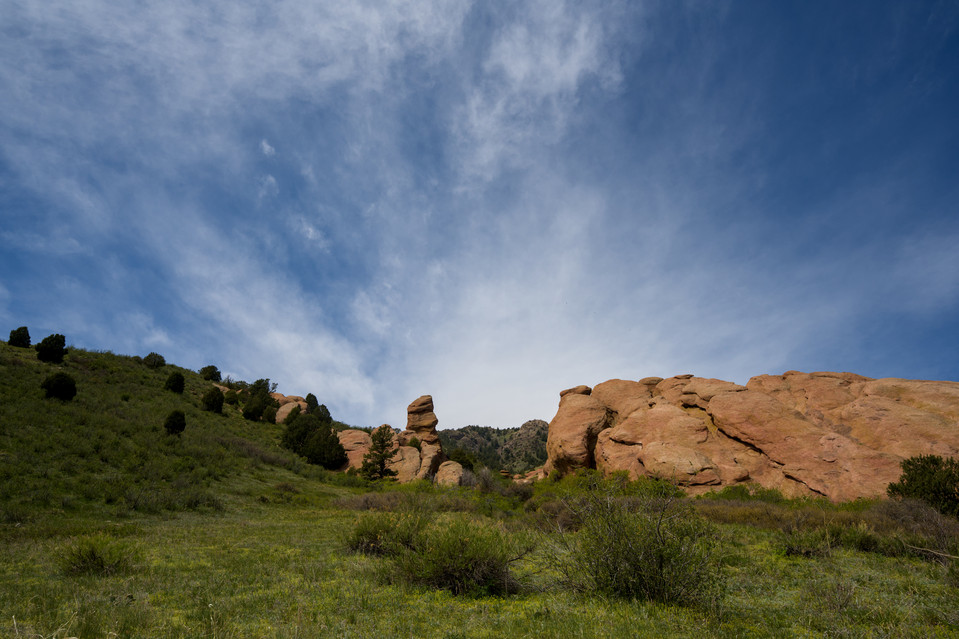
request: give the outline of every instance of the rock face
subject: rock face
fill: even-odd
[[[438,420],[434,412],[432,397],[426,394],[413,402],[408,406],[407,430],[394,434],[393,440],[397,451],[389,465],[391,469],[397,472],[396,479],[400,482],[407,482],[417,479],[439,478],[440,467],[446,460],[436,429]],[[361,468],[364,457],[368,451],[371,443],[370,437],[366,432],[354,429],[347,429],[337,434],[347,453],[348,462],[344,470],[350,468]],[[450,482],[455,473],[453,467],[449,467],[443,476],[445,482]],[[461,466],[454,483],[458,484],[462,471]]]
[[[746,481],[781,490],[786,496],[820,495],[839,501],[884,494],[888,483],[898,480],[902,459],[921,454],[959,457],[959,383],[894,379],[872,379],[849,373],[803,373],[791,371],[779,376],[764,375],[752,378],[746,385],[685,375],[664,379],[653,377],[637,381],[611,380],[591,388],[583,386],[561,392],[558,412],[549,425],[545,474],[555,470],[565,474],[580,468],[595,468],[606,474],[626,470],[632,477],[655,476],[673,480],[694,494]]]

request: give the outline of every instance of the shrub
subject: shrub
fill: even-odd
[[[305,457],[310,463],[322,466],[329,470],[338,469],[347,463],[347,457],[345,451],[337,436],[330,425],[323,422],[314,415],[299,415],[291,423],[287,425],[281,437],[281,445]]]
[[[221,414],[224,402],[224,395],[217,387],[212,387],[207,390],[201,398],[201,406],[202,410]]]
[[[59,399],[63,401],[69,401],[73,399],[77,393],[75,380],[69,375],[63,372],[59,372],[49,376],[41,383],[41,387],[45,392],[47,398],[52,398]]]
[[[65,337],[60,334],[54,334],[46,337],[34,347],[36,348],[38,360],[51,363],[61,363],[66,353],[65,344]]]
[[[933,455],[920,455],[906,459],[901,462],[902,474],[899,481],[888,485],[887,492],[890,497],[922,499],[945,515],[959,516],[959,459],[949,458]]]
[[[518,591],[520,585],[510,567],[532,550],[532,545],[523,543],[516,534],[510,534],[500,526],[490,523],[479,523],[460,517],[451,517],[428,527],[413,538],[412,544],[401,549],[395,558],[394,573],[398,579],[412,585],[447,590],[453,594],[478,596],[511,594]]]
[[[164,423],[164,427],[169,435],[178,435],[185,430],[186,423],[184,411],[178,410],[173,410],[167,417]]]
[[[302,409],[300,405],[296,404],[287,415],[284,419],[283,422],[284,425],[288,426],[293,423],[298,416],[302,413]]]
[[[31,343],[29,332],[27,326],[23,326],[12,330],[9,335],[8,344],[13,347],[28,348],[30,347]]]
[[[421,442],[417,437],[413,436],[408,441],[407,445],[414,448],[419,451],[421,451]]]
[[[216,366],[212,365],[208,365],[200,369],[199,373],[204,380],[217,382],[221,381],[221,372]]]
[[[168,377],[164,386],[165,390],[168,390],[178,394],[182,394],[185,386],[185,380],[183,374],[178,371],[173,371]]]
[[[224,394],[224,403],[228,405],[234,405],[238,404],[238,395],[236,391],[231,389]]]
[[[311,413],[317,409],[319,405],[316,397],[313,393],[308,393],[305,400],[307,407],[306,413]]]
[[[371,433],[371,445],[363,460],[360,472],[364,477],[370,480],[386,479],[395,476],[397,472],[388,467],[389,462],[397,452],[393,445],[393,433],[391,428],[384,424]]]
[[[159,369],[166,365],[165,358],[161,355],[155,352],[151,352],[146,356],[144,357],[142,361],[148,368],[155,369]]]
[[[408,511],[399,513],[389,512],[377,512],[366,514],[360,517],[347,539],[347,545],[350,550],[366,554],[396,556],[404,549],[411,549],[430,520],[430,515],[424,512]]]
[[[58,551],[56,559],[62,573],[69,576],[89,575],[98,576],[107,576],[124,572],[130,568],[131,560],[133,554],[131,549],[126,543],[100,534],[73,539]]]
[[[717,605],[721,600],[725,578],[718,555],[719,543],[715,529],[692,511],[688,504],[676,498],[628,499],[606,490],[589,493],[568,504],[580,523],[579,533],[563,533],[549,555],[566,585],[576,591],[597,593],[630,599],[650,600],[681,605]]]

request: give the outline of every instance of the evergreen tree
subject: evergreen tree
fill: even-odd
[[[142,359],[143,362],[148,368],[155,369],[161,368],[166,365],[165,358],[161,355],[155,352],[152,352]]]
[[[185,380],[183,374],[178,371],[173,371],[168,377],[165,383],[164,388],[178,394],[182,394],[184,392],[185,384]]]
[[[315,395],[311,393],[308,393],[305,399],[307,406],[306,413],[313,413],[317,409],[318,405],[318,401]]]
[[[44,338],[35,348],[38,359],[41,361],[58,364],[62,362],[66,353],[65,344],[65,337],[60,334],[54,334]]]
[[[77,392],[75,380],[69,375],[62,372],[58,372],[48,377],[42,382],[41,387],[45,392],[47,398],[55,398],[64,401],[71,401]]]
[[[221,373],[219,369],[214,365],[209,365],[200,369],[199,373],[204,380],[217,382],[221,381]]]
[[[180,410],[173,410],[167,417],[164,423],[164,427],[169,435],[180,435],[185,429],[186,422],[184,412]]]
[[[306,458],[309,462],[331,470],[341,468],[347,461],[346,452],[329,423],[324,423],[314,415],[307,415],[303,414],[296,417],[287,425],[281,437],[281,444],[285,447]]]
[[[8,343],[11,346],[23,348],[29,348],[31,344],[29,332],[26,325],[10,331]]]
[[[396,472],[388,467],[389,462],[397,452],[393,445],[393,432],[389,426],[384,425],[373,431],[371,438],[371,447],[364,457],[360,473],[368,479],[373,480],[389,478],[395,476]]]
[[[959,516],[959,459],[945,458],[935,455],[921,455],[901,461],[902,474],[899,481],[888,485],[887,492],[890,497],[908,497],[922,500],[946,515]]]
[[[221,414],[224,401],[224,395],[217,387],[212,387],[201,397],[201,404],[202,410]]]

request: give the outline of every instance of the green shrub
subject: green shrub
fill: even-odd
[[[581,523],[579,533],[563,533],[549,554],[565,585],[576,591],[596,593],[629,599],[650,600],[680,605],[715,606],[722,600],[725,577],[719,555],[719,540],[715,529],[695,514],[687,503],[674,497],[645,499],[625,498],[606,490],[586,494],[568,505]]]
[[[231,389],[224,394],[224,403],[228,405],[234,405],[238,404],[238,395],[236,391]]]
[[[261,420],[268,423],[276,423],[277,407],[272,405],[268,405],[264,410],[261,417]]]
[[[64,357],[66,353],[65,344],[65,337],[60,334],[54,334],[46,337],[34,347],[37,352],[37,356],[40,361],[51,363],[62,363]]]
[[[310,463],[322,466],[329,470],[341,468],[347,461],[346,453],[331,425],[323,422],[314,415],[298,415],[291,423],[287,425],[281,437],[281,444],[285,447],[306,458]]]
[[[164,385],[165,390],[168,390],[181,395],[184,391],[185,385],[185,380],[183,374],[178,371],[173,371],[168,377]]]
[[[143,364],[152,369],[159,369],[166,365],[165,357],[155,352],[151,352],[142,359]]]
[[[186,423],[184,411],[178,410],[173,410],[167,417],[164,423],[164,428],[169,435],[178,435],[185,430]]]
[[[131,566],[133,552],[128,544],[101,534],[74,538],[58,551],[56,558],[60,570],[64,575],[71,576],[89,575],[98,576],[106,576],[118,574],[127,571]]]
[[[70,401],[76,396],[77,392],[75,380],[69,375],[63,372],[59,372],[49,376],[41,383],[41,387],[45,392],[47,398],[53,398],[65,401]]]
[[[899,481],[888,485],[887,492],[890,497],[922,499],[945,515],[959,516],[959,459],[942,457],[935,455],[920,455],[906,459],[901,462],[902,474]]]
[[[308,393],[305,399],[307,406],[306,413],[312,413],[319,407],[318,400],[314,394]]]
[[[455,595],[470,595],[475,596],[511,594],[518,591],[520,585],[510,567],[531,551],[531,545],[523,544],[515,533],[510,533],[500,526],[492,523],[481,523],[457,516],[438,521],[413,537],[412,544],[401,549],[394,559],[394,574],[400,580],[411,585],[421,586],[448,591]]]
[[[287,415],[283,421],[284,426],[288,426],[293,423],[296,419],[302,413],[302,409],[300,405],[296,404]]]
[[[31,344],[31,341],[28,329],[25,325],[16,329],[11,330],[8,341],[8,345],[21,348],[29,348]]]
[[[224,402],[224,395],[217,387],[212,387],[207,390],[201,398],[201,409],[205,411],[221,414]]]
[[[413,436],[408,441],[407,445],[414,448],[419,451],[421,451],[421,442],[417,437]]]
[[[221,372],[216,366],[212,365],[208,365],[200,369],[199,373],[204,380],[217,382],[221,381]]]
[[[430,516],[423,512],[408,511],[406,512],[377,512],[366,514],[360,517],[347,539],[347,545],[350,550],[366,554],[395,556],[405,549],[413,548],[418,538],[430,520]]]

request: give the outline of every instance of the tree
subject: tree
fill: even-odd
[[[217,387],[212,387],[201,397],[201,406],[202,410],[221,414],[224,402],[224,395]]]
[[[360,473],[368,479],[373,480],[389,478],[394,476],[398,473],[388,467],[389,462],[397,452],[393,445],[393,433],[391,428],[385,424],[374,430],[371,436],[371,447],[364,457]]]
[[[185,429],[186,423],[184,411],[178,410],[173,410],[167,417],[164,423],[164,427],[169,435],[180,435]]]
[[[959,459],[942,457],[935,455],[921,455],[903,460],[901,464],[902,474],[897,482],[888,485],[887,492],[890,497],[915,498],[922,500],[946,515],[959,516]]]
[[[173,371],[168,377],[165,383],[164,388],[178,394],[184,393],[185,381],[183,374],[178,371]]]
[[[331,470],[340,468],[348,461],[345,450],[329,423],[324,423],[314,415],[301,414],[287,424],[281,437],[281,444],[287,448],[306,458],[309,462]]]
[[[29,332],[26,325],[10,331],[8,343],[11,346],[23,348],[29,348],[31,344]]]
[[[65,337],[60,334],[54,334],[44,338],[40,343],[34,347],[37,352],[37,356],[40,361],[59,364],[62,363],[66,351],[65,346]]]
[[[41,387],[45,392],[47,398],[52,398],[59,399],[63,401],[69,401],[73,399],[77,393],[75,380],[69,375],[63,372],[59,372],[49,376],[41,383]]]
[[[308,393],[305,399],[307,406],[306,413],[312,413],[317,409],[318,405],[318,401],[315,395],[311,393]]]
[[[165,358],[161,355],[155,352],[150,352],[147,356],[143,358],[143,362],[148,368],[155,369],[161,368],[166,365]]]
[[[204,380],[218,382],[222,379],[220,370],[214,365],[209,365],[200,369],[199,373]]]

